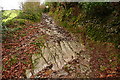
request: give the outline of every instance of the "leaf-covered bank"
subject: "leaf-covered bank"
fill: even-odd
[[[3,17],[2,24],[2,50],[3,48],[2,55],[2,78],[5,79],[22,78],[26,78],[25,71],[26,69],[33,68],[31,58],[32,54],[36,53],[40,53],[40,48],[37,47],[42,45],[39,44],[42,44],[41,37],[42,37],[41,34],[43,33],[39,32],[39,28],[34,24],[40,22],[41,20],[42,10],[38,2],[29,2],[27,3],[22,4],[22,10],[2,10],[2,19]],[[39,37],[37,36],[38,34],[39,36]],[[40,45],[35,45],[38,44]]]

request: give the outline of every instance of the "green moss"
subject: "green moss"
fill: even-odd
[[[106,66],[100,65],[100,70],[103,71],[107,69],[107,67]]]
[[[8,26],[12,26],[25,25],[27,22],[27,20],[23,19],[13,19],[9,20],[2,24]]]
[[[3,12],[2,18],[3,18],[2,22],[7,22],[7,21],[12,19],[18,16],[21,11],[19,10],[7,10]]]

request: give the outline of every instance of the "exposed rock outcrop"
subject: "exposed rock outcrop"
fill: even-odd
[[[58,70],[62,69],[64,65],[65,65],[69,62],[73,60],[78,58],[78,54],[79,56],[80,54],[81,58],[85,58],[86,59],[81,59],[81,60],[80,64],[81,63],[80,67],[81,71],[80,71],[82,74],[89,70],[90,70],[89,64],[90,56],[87,54],[81,54],[81,51],[85,51],[85,49],[84,45],[83,45],[75,39],[75,37],[73,36],[61,27],[58,27],[52,19],[52,18],[45,14],[43,14],[43,18],[41,23],[37,25],[40,26],[44,26],[44,28],[40,28],[40,31],[48,35],[48,39],[45,44],[45,47],[42,47],[42,53],[38,54],[34,54],[33,53],[32,58],[34,69],[32,70],[33,72],[32,74],[30,70],[26,70],[26,74],[28,78],[33,74],[35,75],[40,71],[46,67],[52,65],[51,68],[53,70]],[[67,74],[66,72],[65,75]]]

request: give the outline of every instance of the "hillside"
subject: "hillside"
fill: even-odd
[[[120,20],[120,3],[92,3],[86,2],[82,3],[76,2],[56,2],[46,3],[45,5],[41,5],[37,2],[27,2],[22,5],[22,9],[20,12],[19,10],[3,11],[3,20],[2,27],[3,25],[2,38],[2,50],[3,48],[2,57],[2,64],[3,62],[2,69],[2,79],[25,78],[52,78],[50,79],[57,78],[84,78],[82,79],[91,78],[116,78],[116,79],[120,77]],[[47,8],[44,6],[50,6]]]

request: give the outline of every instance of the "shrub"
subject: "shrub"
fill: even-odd
[[[81,3],[79,4],[83,6],[82,7],[87,15],[94,16],[101,16],[99,17],[104,16],[105,16],[111,13],[113,9],[110,4],[111,3],[103,2],[93,2],[95,3],[89,2],[85,2],[87,3]]]
[[[30,20],[34,22],[40,22],[41,17],[42,13],[42,11],[40,7],[40,3],[38,2],[27,2],[23,4],[22,5],[22,11],[19,15],[18,18]]]
[[[23,19],[30,20],[34,22],[39,22],[41,17],[41,14],[29,13],[25,12],[21,12],[17,18],[20,19],[18,18]]]
[[[28,20],[22,19],[14,19],[16,18],[9,20],[3,23],[3,27],[4,25],[7,26],[14,26],[21,25],[25,25],[27,21]]]

